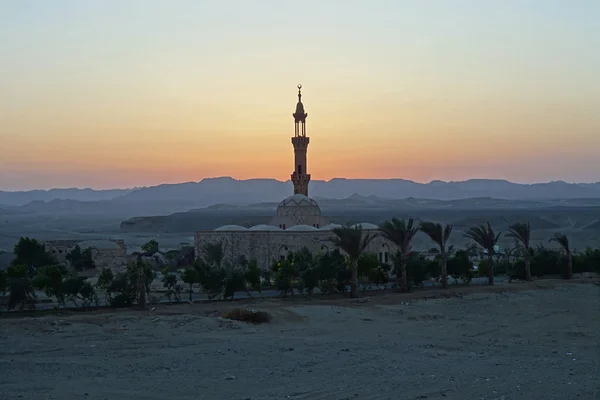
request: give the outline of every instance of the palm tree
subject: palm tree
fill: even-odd
[[[447,259],[449,250],[448,245],[449,238],[453,229],[453,225],[449,224],[444,227],[439,223],[425,222],[421,222],[420,226],[420,230],[429,236],[431,240],[435,242],[439,246],[440,262],[442,278],[442,288],[447,289]]]
[[[562,250],[565,254],[567,258],[567,264],[566,279],[571,279],[572,275],[572,266],[573,262],[572,257],[572,250],[570,247],[568,238],[565,234],[561,233],[555,233],[553,237],[548,242],[554,242],[559,244]]]
[[[527,281],[531,281],[531,271],[530,266],[531,258],[530,247],[531,231],[529,222],[525,223],[516,223],[509,226],[509,232],[504,236],[512,238],[522,247],[524,251],[525,273],[525,278]]]
[[[489,269],[488,274],[488,281],[489,285],[494,285],[493,257],[495,253],[495,247],[501,233],[495,234],[489,222],[486,223],[479,226],[469,228],[469,229],[465,234],[466,237],[471,239],[485,250],[487,251]]]
[[[419,228],[414,225],[414,221],[411,217],[406,221],[393,218],[389,221],[385,221],[380,228],[382,235],[387,239],[392,242],[398,247],[401,259],[402,276],[400,281],[400,275],[398,270],[396,273],[398,284],[403,292],[408,291],[407,266],[407,259],[412,247],[411,243]]]
[[[332,231],[335,236],[331,237],[331,240],[335,246],[344,251],[350,259],[352,271],[351,280],[351,291],[350,296],[354,298],[358,297],[358,261],[361,255],[366,249],[371,241],[375,238],[375,235],[368,233],[364,234],[361,226],[352,227],[344,226],[345,227],[334,228]]]

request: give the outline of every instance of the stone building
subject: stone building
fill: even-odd
[[[97,269],[109,268],[118,270],[126,265],[128,261],[128,256],[124,240],[119,239],[111,240],[98,239],[100,240],[52,240],[44,242],[45,250],[50,253],[61,263],[67,263],[66,256],[71,251],[78,245],[82,251],[90,247],[92,253],[92,257]]]
[[[258,225],[248,228],[237,225],[226,225],[211,231],[199,231],[195,233],[195,247],[196,257],[201,257],[203,245],[218,242],[223,245],[225,261],[234,264],[242,257],[248,260],[256,260],[261,268],[268,269],[272,261],[284,258],[289,252],[293,252],[305,247],[315,254],[327,252],[335,249],[331,239],[333,229],[340,225],[330,224],[327,218],[322,216],[320,207],[316,201],[308,196],[308,188],[311,177],[307,168],[307,150],[310,139],[306,134],[306,113],[302,102],[301,85],[298,85],[298,101],[294,114],[295,132],[291,140],[294,150],[294,170],[290,177],[294,187],[294,194],[281,201],[270,224]],[[381,236],[377,236],[370,244],[366,251],[377,254],[381,262],[390,262],[390,255],[396,251],[396,246]],[[365,232],[375,234],[380,227],[369,223],[359,224]]]

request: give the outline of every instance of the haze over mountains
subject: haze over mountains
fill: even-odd
[[[203,179],[199,182],[168,184],[142,188],[101,190],[87,189],[58,189],[8,192],[0,190],[0,206],[17,207],[22,210],[50,210],[72,209],[90,210],[110,204],[126,208],[131,205],[142,203],[148,207],[143,207],[139,211],[167,208],[172,211],[210,206],[216,204],[245,205],[264,202],[278,202],[292,193],[292,185],[290,181],[283,182],[273,179],[260,179],[238,180],[228,177]],[[425,184],[403,179],[352,179],[336,178],[329,181],[315,180],[310,182],[310,195],[315,198],[345,199],[355,194],[366,197],[373,196],[385,199],[396,199],[417,198],[443,200],[452,200],[483,197],[510,200],[587,199],[600,198],[600,183],[568,183],[561,181],[531,184],[517,184],[505,180],[477,179],[455,182],[433,181]]]
[[[125,239],[129,246],[141,245],[151,238],[160,237],[161,244],[168,247],[192,240],[193,232],[230,224],[249,226],[269,222],[279,202],[293,193],[292,184],[271,179],[236,180],[231,178],[211,178],[196,182],[161,185],[143,188],[104,190],[80,189],[55,189],[46,191],[0,192],[0,249],[10,249],[22,235],[43,239],[93,239],[102,238]],[[600,228],[600,183],[582,184],[555,182],[526,185],[500,180],[477,179],[460,182],[446,182],[436,181],[425,184],[399,179],[334,179],[330,181],[311,181],[310,193],[319,203],[323,213],[334,223],[379,222],[392,217],[425,219],[454,224],[458,230],[488,221],[498,230],[506,230],[509,222],[530,221],[537,239],[545,243],[554,231],[567,232],[577,246],[596,245]]]

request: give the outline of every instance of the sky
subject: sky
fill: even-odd
[[[296,84],[302,84],[310,141],[307,168],[313,179],[350,178],[402,178],[418,181],[496,178],[526,183],[551,181],[600,182],[600,0],[293,0],[52,0],[4,0],[0,4],[0,190],[46,189],[53,187],[129,187],[191,181],[217,176],[288,179],[293,169],[293,113],[297,99]]]

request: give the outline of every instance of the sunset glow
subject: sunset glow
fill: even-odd
[[[0,49],[4,57],[0,67],[0,190],[61,187],[127,187],[200,180],[207,177],[230,176],[240,179],[259,177],[288,180],[293,168],[292,134],[297,83],[302,83],[310,142],[307,165],[313,179],[350,178],[403,178],[417,181],[498,178],[519,182],[560,180],[584,182],[600,180],[600,25],[600,2],[596,1],[402,1],[303,1],[299,11],[293,1],[101,1],[20,1],[0,3]]]

